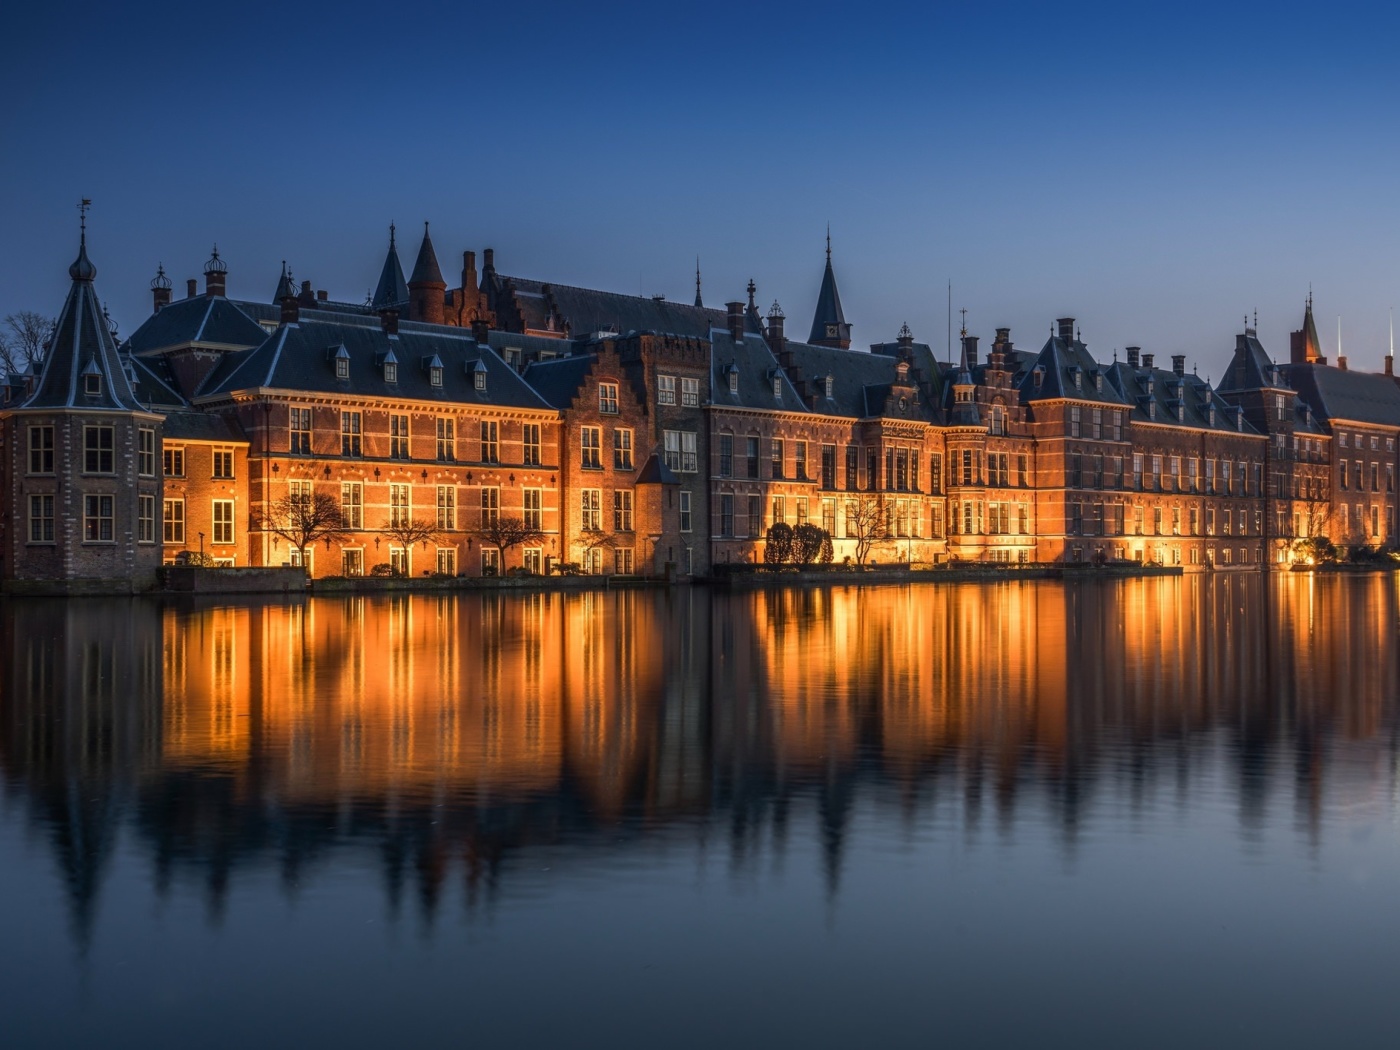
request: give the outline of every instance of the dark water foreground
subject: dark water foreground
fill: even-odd
[[[178,606],[139,601],[0,604],[0,1047],[824,1046],[1395,1046],[1400,1039],[1400,781],[1397,777],[1398,589],[1394,577],[1264,580],[1240,577],[849,590],[322,598],[297,605]]]

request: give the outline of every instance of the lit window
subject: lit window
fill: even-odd
[[[629,429],[614,429],[614,463],[615,469],[624,470],[633,470],[633,452],[632,447],[633,431]]]
[[[342,482],[341,507],[342,523],[345,529],[358,530],[363,527],[363,486],[361,482]]]
[[[213,533],[212,542],[217,545],[229,545],[234,543],[234,500],[213,500]]]
[[[234,451],[230,448],[216,448],[213,452],[213,477],[217,479],[230,479],[234,477]]]
[[[481,527],[490,527],[495,525],[499,522],[500,512],[500,490],[496,487],[482,487],[480,501],[481,513]]]
[[[629,532],[633,530],[633,493],[628,490],[615,490],[614,495],[614,531]]]
[[[390,527],[395,528],[405,525],[411,518],[411,490],[409,484],[393,483],[390,486]]]
[[[601,531],[601,491],[597,489],[584,489],[581,493],[581,528],[586,531]]]
[[[445,531],[456,530],[456,487],[449,485],[441,485],[436,487],[436,524],[438,529]]]
[[[581,432],[581,466],[585,469],[601,469],[601,427],[582,427]]]
[[[599,411],[603,414],[618,414],[618,383],[599,383],[598,387],[599,405]]]
[[[163,514],[163,539],[165,543],[181,544],[185,543],[185,504],[183,499],[168,499],[164,501]]]
[[[539,531],[543,529],[542,490],[537,488],[528,488],[523,490],[523,501],[524,521],[527,528]]]

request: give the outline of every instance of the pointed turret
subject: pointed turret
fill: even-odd
[[[701,292],[701,274],[699,260],[697,255],[696,266],[696,293],[694,303],[695,307],[699,308],[703,308],[703,302]]]
[[[295,298],[297,294],[295,284],[289,271],[285,260],[283,259],[281,273],[272,302],[279,305],[284,299]]]
[[[831,260],[830,236],[827,232],[826,263],[809,340],[811,344],[849,350],[851,343],[851,326],[846,322],[840,300]]]
[[[1312,312],[1312,295],[1310,290],[1306,302],[1303,328],[1290,334],[1290,359],[1292,364],[1325,364]]]
[[[444,324],[446,283],[442,275],[428,230],[426,221],[424,235],[416,261],[408,283],[409,320],[437,324]]]
[[[389,247],[376,289],[371,298],[371,305],[376,310],[382,310],[393,307],[400,307],[409,300],[409,294],[396,248],[395,237],[395,226],[391,223]]]
[[[117,346],[94,288],[96,269],[86,254],[85,227],[81,234],[79,255],[69,269],[72,282],[67,299],[57,321],[34,393],[21,408],[81,408],[136,411],[144,410],[133,392]]]

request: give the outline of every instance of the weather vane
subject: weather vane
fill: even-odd
[[[83,198],[77,207],[80,212],[80,227],[85,233],[85,222],[86,214],[91,206],[91,200],[87,198]]]

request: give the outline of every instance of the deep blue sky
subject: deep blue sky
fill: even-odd
[[[946,339],[946,281],[977,335],[1009,324],[1019,345],[1039,347],[1054,317],[1073,314],[1101,359],[1134,342],[1164,355],[1180,351],[1217,376],[1246,312],[1258,309],[1265,344],[1283,358],[1311,281],[1325,347],[1333,353],[1338,313],[1354,367],[1380,367],[1389,309],[1400,297],[1396,42],[1399,16],[1376,7],[1176,5],[820,5],[456,3],[243,4],[203,2],[185,5],[15,5],[5,14],[6,60],[0,67],[0,198],[3,202],[0,309],[59,309],[76,240],[76,200],[91,197],[90,242],[101,292],[126,333],[149,311],[148,280],[162,260],[180,292],[217,242],[230,267],[230,294],[270,299],[282,259],[335,297],[360,300],[378,275],[389,220],[398,221],[409,268],[423,219],[430,219],[444,272],[456,274],[462,249],[494,246],[502,272],[689,300],[698,253],[708,304],[738,297],[752,275],[764,309],[777,297],[800,336],[811,322],[829,220],[842,296],[859,345],[892,337],[904,320],[937,347]]]

